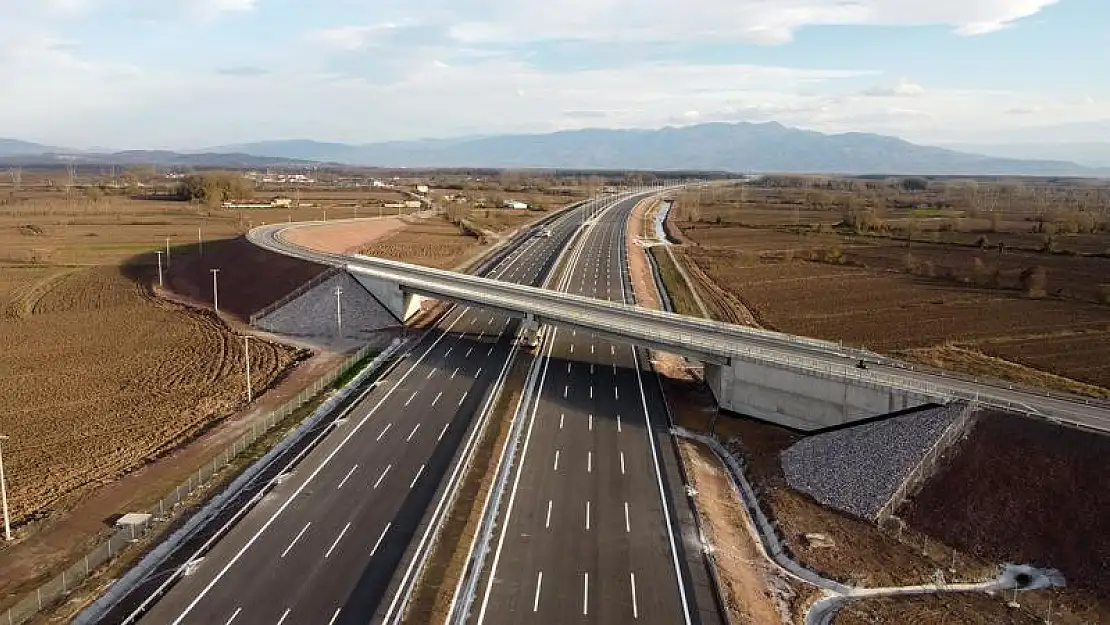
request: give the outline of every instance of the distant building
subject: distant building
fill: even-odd
[[[388,202],[382,205],[385,208],[396,209],[400,209],[405,208],[405,203],[399,202]]]
[[[293,199],[286,197],[279,197],[274,198],[271,203],[273,207],[278,207],[287,208],[293,206]]]
[[[371,186],[375,188],[380,188],[389,186],[388,184],[380,180],[375,179],[371,181]]]
[[[426,185],[421,184],[416,186],[416,190],[418,193],[425,194],[429,193],[430,190],[428,186]]]
[[[406,208],[411,208],[413,209],[420,208],[423,204],[420,200],[407,200],[403,203]]]
[[[526,203],[514,200],[505,200],[502,205],[506,208],[518,210],[525,210],[529,208],[529,205]]]

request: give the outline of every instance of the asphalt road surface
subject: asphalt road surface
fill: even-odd
[[[538,399],[530,408],[523,444],[500,509],[495,543],[469,616],[472,623],[503,624],[530,623],[658,623],[671,625],[704,621],[696,610],[690,572],[696,576],[702,553],[683,544],[676,508],[687,505],[675,468],[673,444],[666,433],[667,419],[657,383],[632,346],[596,339],[586,330],[554,329],[545,339]],[[626,274],[625,226],[634,201],[623,201],[604,214],[590,232],[564,289],[573,293],[620,301],[632,301]]]
[[[408,354],[288,476],[268,494],[140,619],[145,625],[369,624],[402,560],[403,555],[484,398],[502,372],[510,352],[518,321],[488,311],[457,307],[414,346]],[[491,277],[529,284],[540,284],[580,219],[568,215],[553,226],[554,237],[530,239],[493,269]]]

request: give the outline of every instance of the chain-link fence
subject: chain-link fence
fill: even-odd
[[[945,430],[902,481],[888,500],[878,511],[875,520],[881,526],[887,522],[901,504],[919,488],[935,471],[942,456],[959,440],[966,436],[972,428],[977,407],[972,403],[961,402],[952,407],[961,411],[959,414]]]
[[[250,430],[229,445],[163,497],[147,511],[152,516],[141,524],[125,526],[115,530],[109,537],[60,574],[26,595],[0,617],[0,625],[18,625],[26,622],[42,610],[44,606],[50,606],[73,591],[93,572],[114,558],[153,529],[169,521],[178,507],[200,488],[208,484],[213,476],[227,466],[274,427],[346,374],[369,354],[372,346],[366,345],[304,389],[295,397],[253,424]]]

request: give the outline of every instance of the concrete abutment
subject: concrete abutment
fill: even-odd
[[[870,382],[863,373],[857,377],[797,370],[774,364],[734,358],[729,365],[706,363],[704,367],[705,380],[721,409],[749,416],[798,430],[811,431],[839,426],[933,403],[943,403],[946,399]]]

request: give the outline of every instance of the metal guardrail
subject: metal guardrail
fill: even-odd
[[[241,453],[250,447],[273,428],[364,359],[370,351],[370,346],[364,346],[296,396],[252,425],[251,430],[226,447],[147,510],[153,516],[148,522],[138,527],[127,527],[115,530],[108,537],[61,573],[25,595],[15,604],[7,609],[0,620],[7,625],[20,625],[35,617],[43,608],[51,606],[75,590],[96,571],[146,536],[152,530],[169,522],[177,509],[186,504],[196,492],[208,486],[213,477],[238,458]]]
[[[1004,410],[1028,414],[1095,431],[1110,429],[1110,405],[1076,396],[1030,392],[997,385],[984,385],[917,369],[905,363],[861,349],[846,347],[827,341],[681,315],[521,285],[516,285],[383,259],[320,254],[281,240],[277,230],[287,225],[252,230],[249,236],[258,244],[286,254],[345,266],[348,271],[367,274],[397,283],[414,292],[532,315],[540,322],[568,324],[609,333],[658,348],[668,346],[685,354],[697,353],[725,363],[734,358],[749,359],[758,358],[782,367],[815,372],[856,383],[882,385],[945,400],[961,399]],[[882,371],[872,368],[864,373],[850,370],[855,361],[864,360],[891,367],[898,371]],[[1107,417],[1090,418],[1090,409],[1107,411]],[[943,378],[932,382],[921,381],[921,375]],[[1022,402],[1006,397],[1021,392]],[[1062,406],[1046,406],[1046,401],[1059,401]]]
[[[397,263],[402,269],[380,267],[368,270],[352,262],[347,269],[356,273],[367,271],[380,278],[399,282],[414,290],[526,313],[548,322],[567,323],[658,345],[668,345],[680,350],[772,363],[784,368],[818,373],[826,377],[897,389],[944,401],[960,399],[1003,410],[1042,417],[1050,416],[1030,404],[1005,398],[1003,392],[1011,390],[987,385],[973,390],[962,389],[958,383],[924,382],[898,372],[855,368],[856,356],[831,343],[809,339],[794,339],[766,331],[748,332],[740,327],[718,322],[705,323],[697,319],[577,296],[563,295],[532,287],[523,287],[490,281],[479,285],[437,275],[420,276],[430,271],[424,267],[411,272],[406,264]],[[1099,409],[1100,405],[1081,398],[1048,398]],[[1089,428],[1090,424],[1065,416],[1052,418],[1063,423]],[[752,345],[753,341],[770,344],[766,346]]]

